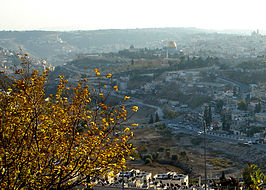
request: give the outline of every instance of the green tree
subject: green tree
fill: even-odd
[[[212,109],[210,105],[209,106],[208,113],[209,111],[208,115],[210,123],[212,123]]]
[[[251,97],[250,99],[250,94],[247,94],[245,100],[247,104],[249,104]]]
[[[175,153],[174,156],[173,154],[171,160],[175,161],[179,158],[178,157]]]
[[[158,113],[156,112],[155,118],[155,122],[159,122],[160,121]]]
[[[164,147],[159,147],[158,152],[162,152],[166,149]]]
[[[224,105],[224,104],[223,100],[218,100],[216,103],[216,109],[217,113],[221,113],[222,109]]]
[[[225,180],[226,179],[225,174],[224,170],[223,172],[222,170],[222,177],[221,175],[220,180]]]
[[[149,123],[150,124],[154,123],[153,116],[151,113]]]
[[[248,188],[250,188],[252,184],[253,185],[254,184],[251,178],[251,175],[254,171],[254,169],[250,168],[252,167],[247,166],[245,167],[244,168],[241,173],[242,173],[242,176],[244,181],[244,185]]]
[[[203,118],[205,122],[207,127],[209,127],[212,121],[212,117],[211,106],[205,106],[204,115],[203,113]]]
[[[256,104],[254,112],[257,113],[261,112],[261,103],[259,102],[260,103]]]
[[[247,109],[247,104],[245,100],[243,98],[238,104],[238,109],[241,110],[246,111]]]
[[[237,87],[234,87],[233,90],[233,96],[237,96],[238,95],[238,91]]]

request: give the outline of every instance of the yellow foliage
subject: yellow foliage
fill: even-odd
[[[137,112],[138,111],[138,107],[137,106],[133,106],[132,110],[135,112]]]
[[[129,96],[125,96],[124,99],[125,100],[127,100],[131,98]]]
[[[126,133],[130,131],[129,127],[128,129],[127,127],[124,131],[125,133],[126,131]]]
[[[106,77],[107,78],[111,78],[112,76],[113,75],[109,73]]]
[[[100,101],[92,102],[91,93],[98,90],[95,89],[91,91],[88,86],[80,82],[74,87],[69,87],[63,76],[59,76],[60,80],[56,95],[47,97],[45,93],[44,86],[47,80],[48,70],[38,75],[38,71],[34,71],[30,74],[23,71],[19,72],[20,78],[13,79],[12,86],[6,88],[8,92],[0,91],[0,174],[0,186],[4,189],[34,189],[69,188],[86,182],[87,176],[94,177],[101,175],[106,175],[108,171],[118,172],[125,164],[125,158],[132,154],[133,148],[129,141],[134,134],[128,132],[129,128],[124,129],[126,133],[117,133],[117,123],[121,124],[127,117],[125,106],[120,105],[114,106],[107,105]],[[67,96],[66,91],[72,91],[71,96]],[[134,106],[132,110],[137,111],[138,107]],[[100,70],[95,69],[97,76]],[[102,92],[97,95],[103,97]],[[117,91],[117,85],[113,89]]]
[[[131,126],[136,127],[139,125],[135,123],[134,123],[132,124],[131,125]]]

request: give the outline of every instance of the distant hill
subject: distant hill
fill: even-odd
[[[61,54],[65,52],[68,52],[74,48],[69,44],[67,42],[63,42],[60,38],[61,33],[59,32],[37,31],[1,31],[0,34],[0,46],[1,46],[7,49],[17,50],[21,47],[23,50],[29,53],[33,56],[45,58],[51,56],[53,56],[57,54]]]
[[[196,54],[203,51],[208,55],[215,56],[225,53],[232,52],[236,54],[242,51],[242,47],[249,49],[254,47],[258,47],[259,38],[253,43],[254,39],[251,41],[246,40],[251,36],[242,36],[234,34],[226,34],[221,31],[207,30],[192,28],[146,28],[144,29],[115,29],[101,30],[79,31],[13,31],[0,31],[0,46],[9,49],[17,51],[21,47],[24,51],[28,53],[33,57],[46,59],[50,63],[54,65],[62,65],[72,60],[74,55],[78,53],[96,53],[117,52],[120,50],[129,48],[132,45],[137,48],[150,48],[152,49],[161,48],[167,45],[169,41],[174,41],[177,43],[177,47],[187,52]]]
[[[193,28],[148,28],[146,29],[115,29],[103,30],[81,31],[71,31],[67,32],[55,31],[0,31],[0,46],[9,49],[16,50],[20,47],[34,56],[43,58],[73,52],[77,53],[98,52],[105,52],[118,51],[127,48],[132,44],[139,48],[145,48],[143,47],[151,48],[162,47],[162,45],[166,45],[169,41],[179,41],[191,35],[209,32],[204,30]]]

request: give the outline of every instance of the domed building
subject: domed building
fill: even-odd
[[[172,41],[170,41],[167,46],[167,48],[173,49],[171,48],[176,49],[177,49],[177,47],[176,42]]]
[[[172,41],[170,41],[166,47],[167,54],[172,54],[170,55],[177,54],[180,52],[177,50],[177,47],[176,42]]]

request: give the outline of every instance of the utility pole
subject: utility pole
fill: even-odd
[[[206,187],[207,183],[207,171],[206,156],[206,121],[204,121],[204,162],[205,168],[204,166],[205,174],[205,190],[207,189],[207,185]]]
[[[122,169],[122,190],[124,190],[124,177],[123,166]]]

